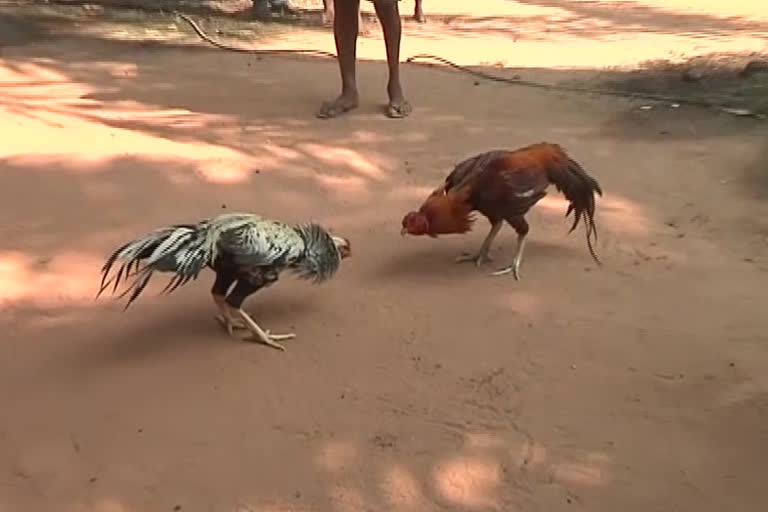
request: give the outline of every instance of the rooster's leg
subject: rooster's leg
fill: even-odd
[[[517,249],[513,261],[512,265],[494,272],[490,275],[499,276],[507,274],[511,272],[516,280],[520,280],[520,274],[519,270],[522,259],[523,254],[526,240],[525,236],[518,236],[518,240]]]
[[[242,308],[242,304],[247,297],[265,286],[268,286],[277,280],[276,274],[260,272],[255,272],[242,279],[238,279],[233,289],[226,297],[225,302],[232,314],[243,321],[247,330],[251,331],[254,341],[260,342],[277,349],[285,351],[285,347],[277,342],[283,340],[295,338],[295,334],[291,333],[285,334],[273,334],[268,330],[263,330]]]
[[[225,297],[228,291],[236,279],[236,273],[228,268],[220,268],[216,270],[216,277],[211,290],[212,297],[220,314],[214,317],[227,331],[231,337],[234,329],[245,329],[246,325],[234,318],[229,309],[225,301]]]
[[[247,329],[245,324],[232,316],[231,311],[225,301],[225,297],[217,294],[212,294],[213,299],[220,313],[214,317],[227,331],[230,336],[233,336],[234,329]]]
[[[512,273],[516,280],[520,280],[520,268],[526,241],[526,237],[529,230],[529,225],[523,216],[510,218],[508,221],[518,234],[517,248],[515,254],[512,265],[492,273],[495,276],[506,275],[504,274]]]
[[[489,262],[493,260],[488,255],[491,245],[502,226],[502,221],[497,222],[492,224],[491,228],[487,236],[484,240],[480,248],[476,254],[465,254],[459,257],[455,261],[456,263],[469,262],[473,262],[478,266],[485,262]]]

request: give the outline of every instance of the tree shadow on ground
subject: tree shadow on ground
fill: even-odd
[[[732,37],[737,33],[763,35],[768,33],[768,22],[735,16],[724,17],[705,13],[689,12],[682,10],[662,8],[633,1],[617,3],[613,1],[594,0],[589,1],[551,0],[510,0],[520,4],[559,9],[570,15],[564,23],[590,23],[600,26],[593,33],[588,26],[583,28],[586,36],[599,36],[601,32],[627,33],[636,32],[648,32],[683,35],[696,35],[700,37]],[[560,19],[556,26],[561,24]]]
[[[92,10],[97,7],[104,9],[116,9],[155,12],[162,11],[166,12],[179,11],[200,16],[210,16],[229,17],[237,19],[253,19],[254,13],[251,0],[220,1],[214,0],[164,0],[160,2],[144,0],[96,0],[87,2],[80,0],[54,0],[46,3],[64,6],[82,7],[86,5]]]

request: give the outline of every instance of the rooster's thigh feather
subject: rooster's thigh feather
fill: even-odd
[[[229,293],[226,298],[227,304],[236,309],[241,309],[242,305],[246,298],[263,288],[270,286],[276,282],[279,276],[277,270],[267,267],[254,267],[245,272],[241,271],[238,275],[234,288]]]
[[[211,289],[211,294],[216,296],[225,297],[235,281],[237,280],[237,272],[232,268],[224,267],[215,269],[216,275],[214,282]]]
[[[513,216],[506,219],[510,225],[516,232],[519,237],[525,237],[528,233],[530,229],[529,225],[527,221],[524,216],[521,215],[517,216]]]

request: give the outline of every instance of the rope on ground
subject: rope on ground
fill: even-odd
[[[206,34],[196,23],[196,22],[186,15],[177,11],[172,11],[191,26],[198,36],[204,41],[218,48],[234,52],[254,54],[285,54],[312,55],[332,58],[336,59],[336,54],[329,52],[319,50],[301,49],[250,49],[226,45],[215,40]]]
[[[517,78],[502,77],[469,68],[455,63],[447,59],[431,54],[417,54],[406,59],[406,63],[414,63],[418,60],[423,61],[427,60],[436,61],[465,73],[487,80],[510,84],[557,91],[605,95],[662,102],[673,104],[684,104],[712,108],[728,113],[743,116],[763,117],[746,110],[734,109],[722,104],[700,99],[683,98],[647,93],[553,84],[525,80]],[[177,11],[172,12],[178,16],[190,25],[197,35],[204,41],[218,48],[233,52],[255,54],[280,54],[311,55],[332,58],[336,59],[336,54],[320,50],[302,49],[251,49],[232,46],[221,43],[208,36],[190,17]]]
[[[430,54],[419,54],[410,57],[405,61],[411,63],[417,60],[430,60],[440,62],[450,67],[469,74],[492,81],[551,90],[615,96],[636,99],[640,99],[678,104],[685,104],[713,108],[732,114],[744,116],[746,115],[760,117],[755,114],[745,110],[731,108],[723,104],[700,99],[695,99],[638,92],[615,90],[544,83],[514,78],[501,77],[459,65],[447,59]]]

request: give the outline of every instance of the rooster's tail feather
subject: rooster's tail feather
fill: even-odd
[[[201,270],[206,266],[210,258],[210,246],[206,239],[203,226],[177,225],[155,230],[142,237],[127,243],[117,249],[108,257],[101,270],[102,279],[96,299],[111,285],[113,295],[121,283],[133,278],[126,290],[119,295],[119,299],[130,293],[125,309],[140,295],[149,282],[154,272],[170,272],[174,274],[162,293],[169,293],[190,280],[196,278]],[[117,262],[121,262],[116,274],[110,277],[110,272]]]
[[[599,264],[601,263],[594,250],[593,243],[597,242],[598,235],[594,219],[595,207],[595,192],[602,197],[602,190],[598,182],[583,169],[580,164],[570,157],[562,164],[548,169],[548,179],[566,198],[570,202],[565,215],[567,218],[573,211],[574,217],[569,233],[574,231],[581,219],[584,223],[586,231],[586,238],[588,249],[593,259]]]

